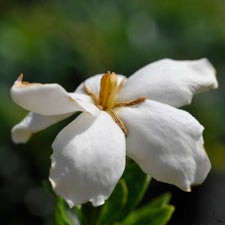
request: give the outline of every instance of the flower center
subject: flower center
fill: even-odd
[[[98,101],[98,106],[101,106],[104,111],[109,110],[113,108],[115,104],[116,98],[118,91],[118,78],[116,74],[108,72],[102,76],[100,86],[100,91]]]
[[[86,85],[85,83],[83,86],[84,90],[87,94],[91,96],[96,106],[101,110],[103,110],[109,113],[113,119],[119,126],[122,130],[124,133],[126,137],[127,134],[127,130],[123,122],[115,111],[114,109],[120,107],[127,106],[131,106],[139,104],[146,100],[146,97],[140,97],[135,99],[131,101],[117,101],[117,95],[120,91],[124,83],[125,79],[120,82],[120,84],[118,84],[118,76],[114,73],[107,72],[107,73],[102,76],[100,84],[100,89],[99,96],[98,96],[89,89]]]

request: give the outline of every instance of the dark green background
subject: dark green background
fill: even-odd
[[[0,5],[0,135],[0,216],[1,224],[13,225],[44,224],[48,225],[52,223],[52,211],[54,204],[54,198],[42,190],[42,181],[47,180],[50,164],[51,144],[57,133],[69,120],[60,123],[38,134],[27,145],[16,145],[12,143],[10,136],[11,127],[18,122],[25,116],[26,112],[11,101],[9,94],[9,89],[20,73],[24,73],[25,80],[32,82],[51,83],[55,82],[61,84],[69,91],[73,91],[80,82],[90,76],[110,70],[128,76],[144,65],[165,57],[176,59],[197,59],[206,56],[216,68],[220,86],[218,90],[203,94],[195,97],[191,106],[184,107],[189,111],[205,126],[205,145],[213,166],[211,173],[203,185],[194,189],[192,193],[185,193],[174,187],[153,181],[144,202],[163,192],[170,191],[173,195],[172,202],[177,208],[170,224],[195,225],[225,224],[225,125],[224,121],[225,109],[225,75],[225,0],[152,0],[146,1],[138,0],[134,1],[66,0],[19,1],[13,0],[1,0]]]

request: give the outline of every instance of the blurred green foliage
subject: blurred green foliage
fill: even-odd
[[[206,128],[204,133],[206,149],[210,157],[214,171],[225,173],[225,126],[224,121],[225,109],[224,92],[225,80],[225,69],[224,65],[225,53],[225,4],[223,0],[137,0],[131,1],[77,0],[35,0],[31,1],[3,0],[0,3],[0,119],[1,123],[0,156],[0,168],[1,184],[0,188],[1,202],[0,211],[2,220],[9,220],[5,224],[15,225],[36,224],[51,224],[51,217],[53,212],[54,198],[41,189],[41,181],[47,179],[50,165],[51,144],[57,133],[69,120],[65,121],[38,134],[26,145],[16,145],[12,143],[10,136],[10,129],[25,116],[26,112],[14,104],[10,99],[9,92],[11,86],[21,72],[24,72],[24,79],[31,82],[52,83],[59,83],[69,91],[74,90],[79,83],[90,76],[110,70],[128,76],[146,64],[165,57],[177,59],[194,59],[206,57],[210,60],[217,70],[220,87],[218,90],[195,97],[192,105],[184,108],[193,114]]]

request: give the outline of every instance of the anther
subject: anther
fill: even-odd
[[[141,103],[145,101],[147,98],[145,97],[141,97],[137,98],[131,101],[119,102],[114,105],[114,107],[130,106],[136,105]]]
[[[97,106],[98,98],[88,87],[87,87],[85,83],[83,85],[84,90],[86,93],[87,94],[90,96],[91,96],[92,99]]]
[[[125,125],[121,119],[119,117],[115,111],[111,110],[107,110],[108,114],[109,113],[112,118],[117,124],[121,129],[123,132],[126,137],[127,135],[127,129]]]

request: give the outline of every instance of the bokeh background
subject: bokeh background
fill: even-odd
[[[27,145],[16,145],[11,142],[10,131],[12,126],[21,120],[27,113],[12,102],[9,95],[10,88],[20,73],[24,73],[25,80],[32,82],[51,83],[59,83],[69,91],[73,91],[79,83],[90,76],[110,70],[128,76],[144,65],[162,58],[185,59],[195,59],[207,57],[217,70],[217,75],[220,85],[219,89],[195,97],[192,104],[184,108],[191,112],[206,128],[204,132],[205,146],[212,163],[212,170],[202,186],[194,188],[192,193],[185,193],[172,186],[160,183],[153,180],[144,200],[148,201],[161,193],[172,192],[172,203],[177,207],[169,225],[208,225],[225,224],[225,125],[224,121],[225,109],[225,4],[224,0],[151,0],[147,1],[139,0],[134,1],[72,0],[20,0],[0,0],[0,135],[0,223],[8,225],[52,225],[52,215],[54,207],[54,197],[43,190],[43,181],[47,180],[50,164],[51,144],[57,133],[68,121],[61,122],[34,136]]]

